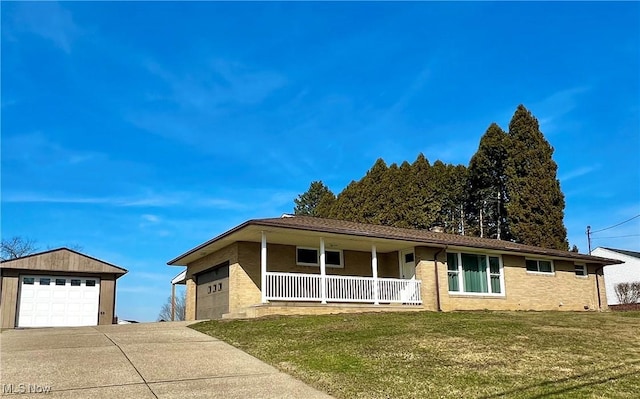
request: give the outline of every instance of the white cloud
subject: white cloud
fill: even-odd
[[[161,220],[160,219],[158,216],[150,214],[144,214],[141,216],[144,221],[151,223],[157,223]]]
[[[579,107],[580,103],[580,97],[592,89],[586,86],[580,86],[558,91],[552,94],[538,102],[533,104],[530,109],[537,115],[539,115],[538,119],[541,129],[545,134],[550,133],[557,129],[562,117]]]
[[[559,180],[564,183],[573,179],[590,174],[590,173],[600,169],[601,165],[597,164],[595,165],[582,167],[575,169],[563,174],[559,178]]]
[[[34,34],[52,42],[66,53],[70,53],[73,41],[80,34],[80,30],[73,20],[73,16],[69,10],[65,9],[57,2],[23,2],[18,5],[16,10],[14,22],[16,31]]]

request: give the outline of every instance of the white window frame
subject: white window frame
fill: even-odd
[[[450,295],[494,297],[506,297],[505,288],[504,267],[502,257],[500,254],[468,251],[459,251],[453,252],[447,252],[447,254],[455,254],[457,258],[457,271],[449,270],[447,263],[447,289],[448,287],[448,276],[450,272],[455,273],[458,277],[458,291],[448,291]],[[462,253],[473,255],[481,255],[485,256],[486,260],[487,288],[491,291],[491,276],[496,274],[491,272],[489,257],[494,257],[499,259],[500,293],[486,292],[465,292],[465,284],[463,271],[462,258]]]
[[[319,262],[320,252],[319,248],[310,247],[296,246],[296,265],[300,266],[319,267]],[[317,260],[315,263],[301,262],[298,259],[298,251],[299,249],[316,251],[317,256]],[[331,264],[325,260],[325,264],[327,268],[344,268],[344,262],[343,251],[340,249],[325,249],[325,254],[329,252],[335,252],[339,254],[340,263],[339,265]]]
[[[555,268],[554,261],[551,259],[539,258],[527,258],[529,257],[525,258],[525,269],[528,274],[532,274],[545,275],[549,276],[551,275],[555,275]],[[551,271],[549,272],[540,271],[540,261],[542,261],[549,262],[551,266]],[[527,269],[526,261],[536,261],[537,263],[537,271],[531,271]]]
[[[578,263],[574,264],[574,272],[576,277],[581,278],[588,278],[588,270],[586,264],[585,264]],[[578,268],[582,268],[583,273],[582,274],[578,274],[577,271]]]

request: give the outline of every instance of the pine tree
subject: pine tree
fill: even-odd
[[[362,217],[361,215],[364,197],[362,193],[361,183],[352,180],[351,182],[343,191],[339,193],[329,212],[329,217],[335,219],[353,221],[362,221]]]
[[[492,123],[481,138],[477,152],[473,156],[469,164],[468,195],[466,206],[467,224],[466,229],[467,235],[472,235],[510,240],[510,237],[506,223],[506,211],[505,207],[506,195],[506,179],[505,170],[507,159],[507,135],[497,124]]]
[[[321,181],[313,181],[310,185],[309,189],[304,193],[299,195],[294,201],[295,205],[294,210],[294,214],[299,215],[322,217],[327,217],[330,209],[335,200],[335,196],[327,186]]]
[[[407,222],[411,227],[421,229],[427,229],[431,227],[435,224],[440,207],[437,198],[432,167],[426,158],[421,152],[411,166],[412,181],[408,184],[407,215]]]
[[[508,201],[506,207],[508,228],[513,240],[519,243],[557,249],[568,250],[567,232],[563,222],[565,202],[557,176],[557,164],[552,160],[553,150],[539,129],[538,120],[521,104],[517,109],[509,125],[507,156],[507,162],[505,170]]]

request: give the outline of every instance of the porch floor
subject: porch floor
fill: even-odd
[[[389,312],[406,312],[427,311],[422,305],[386,304],[375,305],[369,304],[345,303],[332,303],[324,304],[313,302],[297,302],[280,301],[261,304],[248,307],[236,312],[231,312],[223,315],[222,319],[237,319],[254,318],[273,315],[316,315],[329,314],[352,313]]]

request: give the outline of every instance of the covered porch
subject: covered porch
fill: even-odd
[[[407,248],[405,243],[384,241],[379,242],[334,236],[327,237],[314,234],[307,236],[293,235],[271,230],[261,231],[260,264],[261,304],[284,302],[290,303],[301,302],[327,304],[368,304],[376,306],[389,304],[418,306],[422,304],[421,291],[421,281],[415,278],[415,261],[413,248]],[[365,247],[370,254],[367,267],[370,271],[370,275],[352,275],[336,274],[335,271],[346,268],[343,251],[354,250],[362,254]],[[273,264],[268,248],[271,243],[295,246],[296,252],[296,269],[300,269],[299,265],[309,266],[310,272],[291,271],[288,265]],[[388,252],[392,251],[397,254],[397,278],[379,276],[380,245]],[[362,271],[362,260],[357,267]]]

